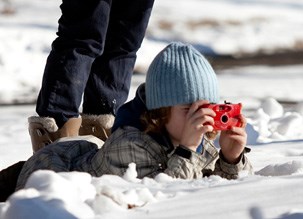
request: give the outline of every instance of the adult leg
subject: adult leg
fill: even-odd
[[[87,1],[79,0],[63,0],[61,5],[62,15],[59,21],[58,38],[52,43],[52,49],[47,60],[43,78],[42,85],[37,102],[36,111],[40,117],[53,117],[60,129],[70,118],[75,118],[79,116],[78,112],[85,86],[89,76],[92,64],[96,57],[100,55],[103,51],[106,33],[107,29],[111,4],[111,0],[91,0]]]
[[[61,5],[62,15],[59,21],[58,36],[52,44],[52,49],[48,57],[42,82],[42,86],[38,98],[36,108],[39,117],[29,117],[29,131],[31,138],[34,153],[41,148],[59,138],[78,135],[82,120],[79,116],[79,108],[86,83],[89,76],[92,64],[96,57],[102,54],[109,20],[112,0],[91,0],[87,1],[79,0],[63,0]]]
[[[123,0],[113,0],[112,5],[104,52],[94,61],[84,94],[83,111],[84,114],[95,114],[93,115],[108,114],[115,115],[117,110],[127,99],[130,87],[131,79],[136,58],[136,53],[140,47],[143,40],[153,6],[154,0],[133,0],[129,1]]]

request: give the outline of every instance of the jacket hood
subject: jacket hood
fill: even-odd
[[[117,114],[112,128],[112,132],[113,132],[120,127],[127,126],[131,126],[143,131],[143,126],[140,120],[141,115],[147,110],[145,102],[145,83],[142,83],[137,89],[134,99],[128,102],[121,106],[117,112]]]

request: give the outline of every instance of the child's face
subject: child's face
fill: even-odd
[[[185,104],[187,105],[180,105],[172,106],[171,109],[171,113],[170,118],[168,122],[165,127],[166,127],[168,133],[169,133],[172,143],[176,146],[180,144],[180,139],[183,132],[184,127],[186,119],[186,116],[190,107],[190,104]]]

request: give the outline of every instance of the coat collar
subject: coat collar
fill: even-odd
[[[143,83],[137,89],[135,97],[130,101],[126,103],[119,108],[112,128],[112,132],[113,132],[120,127],[127,126],[135,127],[141,131],[143,131],[143,127],[140,118],[143,112],[147,110],[145,103],[145,84]]]

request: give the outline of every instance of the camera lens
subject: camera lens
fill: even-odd
[[[221,122],[223,123],[227,123],[228,121],[228,116],[227,115],[223,115],[221,118]]]

